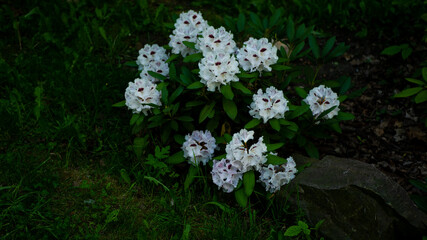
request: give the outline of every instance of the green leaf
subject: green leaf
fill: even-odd
[[[182,135],[178,134],[174,134],[174,138],[175,142],[179,144],[180,145],[182,145],[185,141],[185,137]]]
[[[295,90],[298,95],[299,96],[304,99],[306,98],[308,94],[307,93],[304,89],[299,87],[295,87]]]
[[[112,107],[122,107],[126,106],[126,100],[122,100],[124,101],[121,101],[112,105]]]
[[[313,35],[309,35],[309,45],[312,51],[315,58],[318,59],[320,56],[320,50],[316,40],[314,36]]]
[[[313,158],[319,159],[319,154],[318,150],[314,144],[311,141],[307,141],[305,145],[304,146],[305,149],[308,155]]]
[[[305,42],[303,41],[297,45],[294,49],[291,54],[291,56],[294,56],[298,55],[299,52],[304,48],[305,44]]]
[[[294,237],[300,234],[302,230],[300,226],[292,226],[288,228],[284,234],[284,236],[293,237]]]
[[[275,165],[281,165],[287,163],[287,160],[286,159],[272,154],[268,154],[267,157],[267,162],[265,163],[266,165],[270,164]]]
[[[255,185],[255,174],[253,170],[244,173],[243,178],[243,183],[245,194],[245,195],[249,197],[252,193],[254,189]]]
[[[394,95],[395,98],[402,97],[408,97],[416,94],[422,90],[424,88],[420,87],[414,87],[416,88],[412,88],[406,89],[401,92]]]
[[[223,108],[226,113],[230,118],[234,120],[236,118],[238,110],[236,104],[231,100],[229,100],[225,98],[223,98]]]
[[[169,103],[173,103],[174,100],[183,92],[184,88],[183,86],[179,86],[171,95],[169,99]]]
[[[415,101],[417,104],[420,103],[427,101],[427,90],[424,90],[420,92],[420,94],[419,92],[415,98]]]
[[[236,89],[240,90],[241,92],[245,94],[250,95],[252,94],[250,90],[244,86],[241,82],[232,82],[231,85],[233,87]]]
[[[333,47],[334,43],[335,44],[336,39],[335,35],[334,37],[329,38],[325,45],[323,49],[322,50],[321,56],[324,57],[326,56]]]
[[[263,29],[263,26],[260,18],[259,17],[259,16],[252,12],[250,12],[250,17],[252,22],[261,29]]]
[[[172,62],[174,60],[180,56],[181,55],[176,54],[172,54],[166,61],[166,63]]]
[[[292,42],[294,38],[295,34],[295,26],[293,21],[292,18],[290,18],[288,19],[287,30],[287,35],[290,42]]]
[[[410,56],[413,50],[412,48],[408,47],[403,49],[401,54],[403,59],[405,60],[406,59]]]
[[[271,152],[272,151],[276,150],[282,147],[285,143],[281,142],[281,143],[270,144],[266,144],[267,148],[267,151]]]
[[[191,122],[195,120],[191,117],[189,116],[188,116],[181,116],[174,119],[185,122]]]
[[[271,120],[270,118],[269,123],[273,129],[279,132],[280,130],[280,124],[278,119],[274,118],[272,119]]]
[[[401,46],[391,46],[389,47],[388,47],[381,52],[381,54],[386,55],[394,55],[400,52],[401,50]]]
[[[130,120],[130,124],[131,126],[135,124],[136,122],[142,115],[138,114],[133,114]]]
[[[193,42],[183,41],[182,43],[189,48],[196,50],[197,50],[195,46],[197,44]]]
[[[243,73],[235,74],[240,78],[253,78],[258,77],[258,74],[260,73],[256,72],[252,73],[248,73],[242,72]]]
[[[287,126],[288,129],[294,132],[297,132],[298,130],[298,125],[296,123],[282,119],[279,120],[279,121],[281,125]]]
[[[122,178],[127,184],[131,184],[131,181],[129,176],[126,170],[127,169],[121,169],[120,172]]]
[[[424,67],[422,70],[423,81],[424,80],[427,84],[427,67]]]
[[[414,83],[421,86],[425,85],[426,83],[420,80],[411,78],[404,78],[408,81]]]
[[[418,207],[420,209],[425,212],[427,212],[427,197],[418,195],[412,195],[410,196],[411,198]]]
[[[298,226],[300,226],[302,230],[303,229],[308,229],[309,228],[307,224],[306,223],[302,221],[298,221]]]
[[[100,34],[107,43],[110,44],[110,43],[109,39],[108,39],[104,28],[102,27],[97,28],[99,29]]]
[[[192,83],[192,81],[190,77],[191,76],[189,76],[185,74],[180,74],[180,79],[185,86],[186,86]]]
[[[253,128],[257,126],[261,123],[261,119],[257,119],[255,118],[253,119],[244,126],[244,128],[249,129]]]
[[[317,223],[314,228],[315,230],[319,230],[319,229],[325,220],[326,219],[323,219],[318,222]]]
[[[348,90],[351,86],[351,79],[350,77],[346,77],[343,81],[345,81],[342,84],[342,85],[339,91],[339,95],[343,95],[344,93],[348,91]]]
[[[278,71],[283,71],[292,69],[292,67],[284,65],[276,64],[271,66],[273,70]]]
[[[278,22],[282,16],[282,14],[283,8],[280,8],[276,9],[274,13],[270,18],[269,24],[269,28],[271,28],[278,23]]]
[[[196,175],[198,171],[198,168],[192,165],[191,165],[187,174],[186,178],[184,182],[184,190],[187,191],[192,182],[193,182]]]
[[[137,157],[137,159],[141,159],[142,153],[146,146],[147,146],[148,142],[147,142],[149,135],[146,135],[146,136],[142,138],[143,137],[136,137],[134,140],[133,148],[135,153]]]
[[[245,207],[247,206],[248,198],[248,197],[245,193],[245,189],[243,188],[241,188],[233,193],[235,193],[235,198],[237,202],[240,206],[244,208]]]
[[[153,77],[160,80],[161,81],[163,81],[168,78],[163,75],[152,71],[148,71],[148,74]]]
[[[204,101],[199,101],[195,100],[197,101],[190,101],[186,103],[185,107],[189,108],[192,107],[199,106],[205,103]]]
[[[409,182],[414,186],[420,190],[427,193],[427,183],[425,182],[424,182],[417,180],[413,179],[409,179]]]
[[[298,117],[306,112],[310,109],[309,105],[304,105],[300,106],[295,106],[293,110],[288,117],[285,118],[287,119],[293,119],[297,117]]]
[[[230,84],[226,84],[226,85],[221,86],[220,90],[222,94],[223,94],[226,99],[232,100],[234,96],[234,94],[231,88]]]
[[[214,101],[210,102],[211,103],[205,105],[203,109],[201,111],[199,117],[199,123],[203,122],[206,119],[213,109],[216,103],[217,102]]]
[[[205,87],[205,84],[204,84],[199,81],[195,81],[197,82],[194,82],[187,86],[188,89],[197,89]]]
[[[138,67],[137,63],[135,62],[137,61],[128,61],[124,63],[125,66],[134,67]]]
[[[325,116],[331,112],[336,108],[337,108],[337,106],[333,106],[328,109],[322,112],[321,114],[317,116],[317,119],[321,119]]]
[[[348,120],[352,120],[356,117],[353,114],[345,112],[339,111],[337,116],[336,117],[337,120],[344,120],[344,121]]]
[[[245,15],[241,12],[238,17],[237,24],[237,29],[239,33],[243,31],[245,26],[245,22],[246,20]]]
[[[180,151],[176,153],[166,159],[166,163],[171,164],[178,164],[186,161],[186,158],[184,156],[183,151]]]
[[[194,53],[196,54],[192,54],[187,56],[183,59],[183,62],[187,63],[190,62],[198,62],[201,58],[202,60],[203,56],[202,53]]]

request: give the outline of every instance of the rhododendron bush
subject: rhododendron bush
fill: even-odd
[[[134,149],[139,159],[152,167],[155,176],[163,175],[176,176],[171,169],[177,164],[184,165],[188,163],[188,171],[184,186],[186,190],[200,172],[197,168],[207,168],[206,175],[217,188],[227,193],[234,192],[239,205],[245,206],[254,189],[258,178],[259,186],[263,186],[268,193],[274,193],[290,182],[298,171],[288,146],[301,147],[312,157],[319,157],[315,141],[330,136],[330,131],[341,132],[339,121],[353,119],[352,115],[341,110],[340,105],[347,97],[345,93],[351,85],[348,78],[318,80],[316,77],[321,65],[343,54],[346,49],[345,44],[339,44],[334,48],[336,38],[329,38],[322,50],[312,33],[314,29],[295,25],[291,19],[272,18],[268,23],[276,32],[262,36],[258,36],[264,26],[257,24],[256,17],[247,27],[239,21],[233,32],[222,26],[218,28],[209,25],[200,12],[190,10],[179,15],[167,46],[162,47],[157,44],[146,44],[140,51],[136,61],[140,75],[125,89],[125,102],[115,106],[126,105],[133,113],[130,123],[135,136]],[[313,65],[303,66],[296,64],[298,59],[309,61]],[[152,154],[155,145],[157,154]],[[281,26],[286,25],[286,30]]]

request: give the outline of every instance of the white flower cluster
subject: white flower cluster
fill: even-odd
[[[169,57],[164,48],[156,44],[150,45],[146,44],[143,48],[139,50],[139,55],[136,62],[140,71],[141,69],[140,77],[147,79],[154,83],[160,81],[156,78],[155,78],[148,74],[148,71],[152,71],[167,77],[169,73],[169,67],[166,61]]]
[[[318,86],[318,87],[311,89],[308,95],[303,101],[308,104],[313,114],[316,118],[323,112],[331,108],[332,107],[336,106],[336,108],[323,117],[326,119],[330,119],[334,117],[334,116],[338,114],[339,110],[338,106],[339,106],[340,102],[336,93],[329,88],[322,85]]]
[[[130,82],[125,92],[126,105],[128,108],[133,110],[133,113],[138,113],[143,112],[145,116],[149,114],[148,113],[152,107],[147,104],[152,104],[160,106],[162,105],[160,100],[161,92],[156,89],[157,85],[146,79],[135,79],[135,82]]]
[[[259,138],[257,143],[250,145],[249,140],[253,140],[254,131],[247,131],[246,129],[242,129],[239,133],[235,133],[232,138],[231,142],[226,145],[226,157],[220,161],[214,161],[213,169],[211,173],[215,184],[218,185],[218,188],[222,188],[226,192],[232,192],[244,173],[253,169],[261,169],[261,167],[267,160],[265,153],[267,152],[267,148],[263,141],[263,137]]]
[[[201,131],[193,131],[191,135],[188,134],[185,138],[186,141],[183,144],[182,149],[184,153],[184,157],[187,158],[189,163],[197,167],[201,161],[205,165],[212,157],[214,151],[216,147],[215,140],[211,135],[210,131],[206,130],[205,132]]]
[[[287,184],[295,177],[295,173],[297,173],[296,165],[292,157],[289,157],[286,164],[284,164],[277,166],[270,164],[266,167],[264,167],[259,171],[261,175],[259,181],[266,187],[266,191],[268,191],[272,193],[280,190],[281,186]]]
[[[254,169],[258,171],[267,160],[266,156],[267,148],[263,141],[263,137],[259,138],[257,143],[251,144],[250,145],[249,140],[254,140],[254,131],[250,131],[243,129],[238,133],[233,134],[232,140],[226,146],[227,159],[237,162],[242,166],[242,173]]]
[[[223,53],[207,53],[207,56],[201,59],[199,63],[199,67],[200,71],[199,74],[201,78],[201,82],[207,86],[208,91],[214,92],[216,88],[220,88],[221,85],[225,85],[231,81],[237,81],[239,80],[236,74],[240,72],[238,66],[238,64],[234,56],[229,54]]]
[[[196,47],[202,51],[205,56],[209,53],[222,53],[231,54],[235,51],[236,45],[235,41],[233,39],[233,34],[227,31],[223,26],[218,29],[213,28],[215,27],[210,26],[203,31],[201,36],[198,41]]]
[[[277,52],[277,48],[270,43],[269,43],[267,38],[255,39],[251,37],[248,41],[244,42],[243,48],[239,49],[237,56],[239,62],[241,67],[246,71],[254,72],[256,70],[260,72],[265,71],[271,71],[270,65],[275,64],[278,59]]]
[[[284,113],[289,110],[288,101],[284,98],[283,91],[277,89],[272,86],[266,89],[265,93],[263,93],[262,89],[259,89],[257,93],[253,95],[253,101],[250,106],[249,114],[255,118],[260,119],[262,118],[265,124],[269,119],[276,118],[284,118]]]
[[[213,181],[218,187],[223,189],[223,191],[229,193],[233,191],[237,186],[238,182],[242,179],[242,173],[240,169],[240,166],[236,165],[236,163],[227,159],[223,159],[219,161],[214,160],[213,162],[213,166],[212,173],[211,171]]]
[[[196,43],[198,35],[202,33],[208,26],[207,22],[203,18],[201,12],[198,13],[192,10],[181,13],[179,18],[177,19],[175,25],[174,23],[175,28],[173,31],[173,35],[170,35],[170,39],[169,46],[172,47],[172,53],[176,54],[180,54],[184,57],[188,55],[196,53],[196,50],[190,48],[184,45],[182,41],[186,41]]]

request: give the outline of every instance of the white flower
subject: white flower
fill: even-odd
[[[316,118],[323,112],[331,108],[332,107],[336,106],[336,108],[323,117],[326,119],[330,119],[334,117],[334,116],[338,114],[339,110],[338,106],[339,106],[340,102],[336,93],[329,88],[322,85],[318,86],[318,87],[311,89],[308,95],[303,101],[308,104],[313,114]]]
[[[263,71],[271,71],[270,65],[275,64],[278,59],[277,52],[277,48],[267,41],[269,39],[263,38],[258,40],[251,37],[248,41],[244,42],[244,47],[240,49],[237,55],[237,58],[239,62],[241,67],[246,71],[253,72],[257,70],[261,73]]]
[[[133,110],[133,113],[138,113],[143,112],[146,116],[148,113],[152,107],[152,106],[146,104],[152,104],[160,106],[162,105],[160,100],[161,92],[156,89],[157,85],[153,83],[146,79],[135,79],[135,82],[129,82],[129,86],[127,88],[125,92],[126,105],[128,108]]]
[[[242,178],[243,173],[240,170],[240,166],[236,165],[234,162],[227,159],[223,159],[220,161],[213,160],[213,168],[211,172],[213,181],[218,187],[218,189],[222,188],[224,192],[230,193],[231,192],[236,188],[238,183]]]
[[[265,124],[269,119],[276,118],[284,118],[284,113],[289,110],[289,107],[287,106],[288,102],[283,95],[283,91],[277,89],[272,86],[267,88],[265,93],[263,93],[262,89],[259,89],[257,93],[253,95],[253,101],[250,106],[249,114],[255,118],[260,119],[262,118]]]
[[[185,140],[186,140],[183,144],[182,149],[184,153],[184,157],[187,158],[189,163],[197,167],[201,161],[205,165],[212,157],[213,152],[216,147],[215,140],[211,135],[210,131],[206,130],[205,132],[201,131],[193,131],[191,135],[186,135]]]
[[[189,48],[182,43],[185,41],[196,43],[197,41],[197,37],[202,31],[208,27],[207,23],[203,18],[200,12],[198,13],[192,10],[189,11],[181,13],[179,18],[176,20],[175,27],[173,31],[173,35],[170,35],[170,40],[169,44],[172,48],[172,53],[176,54],[180,54],[184,57],[190,54],[196,53],[197,51],[193,49]]]
[[[236,74],[240,73],[237,62],[234,56],[229,54],[219,53],[208,53],[199,63],[199,67],[200,71],[199,74],[201,78],[201,82],[207,86],[208,91],[215,91],[216,88],[220,89],[220,85],[225,85],[231,81],[237,81],[239,80]]]
[[[231,159],[230,160],[237,165],[241,166],[241,170],[243,173],[252,169],[258,170],[267,160],[266,156],[267,148],[263,141],[263,137],[260,137],[256,143],[250,144],[248,140],[253,140],[254,131],[247,131],[246,129],[242,129],[239,133],[235,133],[232,138],[232,139],[226,146],[227,159]]]
[[[169,57],[170,56],[166,53],[166,49],[163,48],[156,44],[151,45],[147,44],[144,47],[139,50],[139,55],[136,62],[138,66],[138,70],[142,70],[152,62],[162,61],[165,62]]]
[[[292,157],[289,157],[286,164],[279,165],[277,166],[270,164],[266,167],[262,167],[259,172],[260,172],[260,177],[259,181],[266,187],[266,191],[268,191],[272,193],[278,191],[283,185],[287,184],[295,177],[295,173],[297,173],[296,165]]]
[[[162,75],[166,77],[168,77],[169,71],[169,67],[167,63],[163,61],[159,60],[155,60],[157,61],[152,61],[150,62],[146,65],[144,67],[140,74],[141,79],[142,78],[145,78],[154,83],[158,82],[160,80],[152,76],[147,72],[150,71],[151,71]]]
[[[218,30],[213,27],[209,27],[203,31],[202,35],[197,43],[196,47],[202,51],[204,55],[210,52],[214,52],[219,53],[219,52],[231,54],[235,51],[236,44],[233,39],[233,35],[231,32],[227,32],[224,27],[220,27]]]

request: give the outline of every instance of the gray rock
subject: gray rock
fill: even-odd
[[[293,156],[298,166],[307,163],[313,164],[298,174],[292,185],[298,192],[299,202],[295,201],[305,212],[313,227],[319,220],[326,219],[319,230],[328,239],[388,239],[421,239],[422,235],[427,235],[427,215],[417,209],[404,189],[373,166],[356,160],[339,158],[331,156],[326,156],[320,161],[300,156]],[[295,197],[295,192],[290,195]]]

